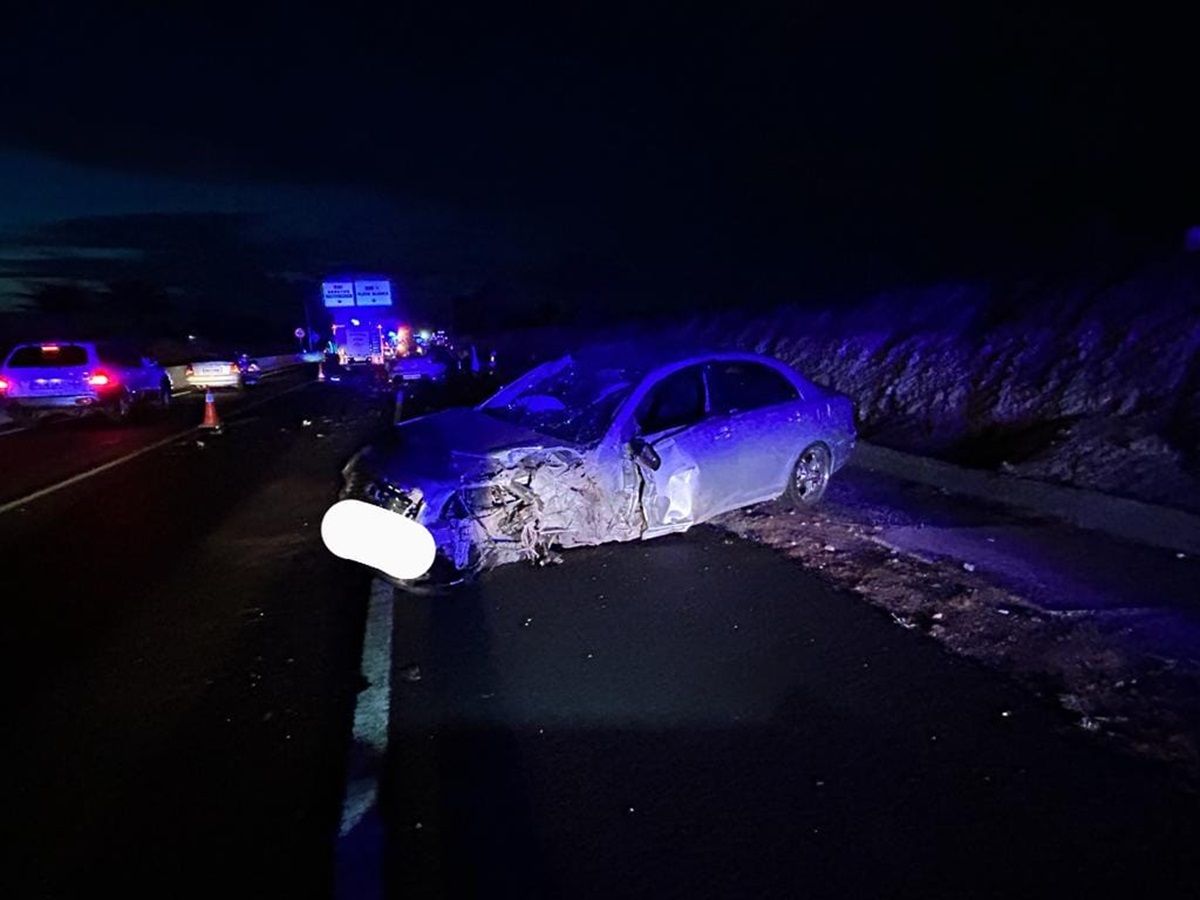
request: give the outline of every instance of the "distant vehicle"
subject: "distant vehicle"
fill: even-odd
[[[172,384],[166,372],[153,358],[126,344],[81,342],[22,343],[13,349],[0,367],[0,403],[15,420],[29,422],[52,416],[80,416],[99,412],[118,422],[126,421],[138,406],[147,406],[165,410],[171,404]]]
[[[397,334],[405,326],[397,325],[396,314],[393,310],[391,283],[386,277],[360,276],[339,278],[322,282],[322,298],[330,323],[330,349],[342,366],[382,366],[393,351]]]
[[[331,552],[367,564],[407,586],[458,580],[474,571],[518,560],[553,562],[558,548],[649,538],[685,530],[722,512],[781,497],[800,507],[820,501],[831,476],[846,463],[857,440],[851,400],[815,384],[778,360],[749,353],[676,351],[654,346],[622,345],[563,357],[536,367],[476,407],[446,410],[398,424],[390,441],[365,449],[345,469],[344,499],[329,510],[321,532]],[[371,506],[396,514],[392,520]]]
[[[185,380],[189,386],[202,390],[228,388],[239,390],[257,385],[262,371],[257,361],[250,358],[245,354],[236,354],[229,356],[210,355],[189,363],[185,369]]]
[[[397,385],[413,386],[424,384],[444,384],[449,375],[455,371],[457,362],[449,351],[440,346],[431,346],[422,353],[415,353],[395,359],[391,364],[390,370],[393,383]]]

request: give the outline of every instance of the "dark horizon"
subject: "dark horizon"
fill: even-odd
[[[46,7],[15,12],[0,42],[6,115],[0,126],[0,184],[9,200],[0,214],[0,306],[12,308],[36,286],[67,280],[103,299],[113,283],[141,282],[161,289],[181,314],[249,315],[274,321],[331,271],[364,270],[390,273],[416,315],[445,316],[456,297],[502,295],[517,308],[575,310],[605,299],[615,312],[836,297],[890,285],[1010,272],[1027,267],[1179,247],[1196,214],[1194,164],[1200,145],[1183,124],[1191,107],[1184,30],[1150,13],[987,4],[959,10],[779,6],[703,18],[608,5],[534,14],[346,10],[339,16],[244,10],[229,18],[177,7],[78,12]]]

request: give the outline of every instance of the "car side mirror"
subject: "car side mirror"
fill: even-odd
[[[661,458],[653,446],[642,437],[633,437],[629,443],[630,456],[635,459],[653,471],[657,471],[661,465]]]

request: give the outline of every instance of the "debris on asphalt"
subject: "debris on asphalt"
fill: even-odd
[[[967,562],[962,563],[962,567],[965,571],[970,572],[974,572],[976,569],[976,567],[973,563]]]
[[[308,419],[303,419],[301,423],[301,427],[310,427],[314,424],[312,420]]]
[[[402,668],[399,673],[402,680],[409,683],[416,683],[421,681],[422,677],[422,673],[418,664],[411,664]]]

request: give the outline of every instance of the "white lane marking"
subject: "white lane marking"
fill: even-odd
[[[128,454],[72,476],[62,481],[40,489],[22,497],[0,505],[1,515],[109,470],[167,445],[203,431],[202,426],[194,426],[183,431],[176,433]],[[297,391],[315,382],[305,381],[272,395],[241,406],[230,413],[230,417],[239,416],[245,412],[290,393]]]
[[[383,864],[385,831],[381,814],[378,808],[380,776],[386,761],[389,728],[394,590],[387,582],[377,578],[372,582],[362,650],[361,673],[367,685],[358,695],[354,712],[353,739],[348,755],[346,785],[335,858],[335,898],[374,898],[383,896]]]

